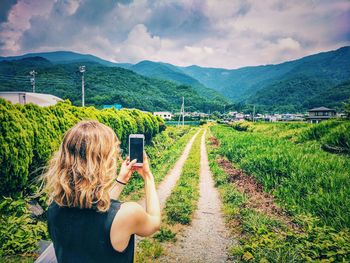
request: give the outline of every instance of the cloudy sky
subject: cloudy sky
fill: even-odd
[[[67,50],[92,54],[111,61],[135,63],[142,60],[161,61],[183,66],[195,64],[203,66],[233,68],[244,66],[277,63],[322,51],[332,50],[350,44],[350,0],[245,0],[158,0],[137,0],[133,1],[119,0],[0,0],[0,56],[10,56],[33,52]]]

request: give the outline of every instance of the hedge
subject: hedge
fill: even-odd
[[[93,107],[79,107],[73,106],[69,101],[59,102],[54,106],[42,107],[32,104],[21,105],[19,104],[13,104],[1,98],[0,101],[0,196],[16,196],[25,188],[30,181],[41,173],[41,169],[46,165],[53,152],[57,150],[65,132],[81,120],[85,119],[96,120],[109,126],[114,130],[121,142],[121,147],[126,149],[128,141],[129,134],[136,133],[141,133],[145,134],[146,142],[158,133],[165,129],[165,123],[161,118],[153,116],[151,113],[144,112],[134,109],[121,109],[123,110],[107,109],[99,110]]]

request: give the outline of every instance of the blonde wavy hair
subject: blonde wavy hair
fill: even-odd
[[[109,191],[113,184],[116,175],[117,167],[117,159],[119,155],[119,147],[120,143],[114,131],[109,127],[96,121],[81,121],[69,130],[65,135],[63,141],[58,150],[53,156],[43,177],[45,184],[44,190],[48,193],[48,205],[54,201],[60,206],[84,208],[95,209],[100,212],[104,212],[108,210],[110,206],[110,198]]]

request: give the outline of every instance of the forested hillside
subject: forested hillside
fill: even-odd
[[[94,105],[98,107],[107,104],[113,104],[118,103],[123,105],[123,107],[136,108],[149,111],[163,110],[176,111],[180,111],[182,96],[186,98],[186,111],[213,111],[222,108],[222,104],[226,102],[224,98],[211,96],[210,100],[198,92],[193,87],[186,85],[182,85],[172,82],[144,77],[124,68],[103,66],[101,64],[90,62],[83,63],[86,65],[85,82],[85,100],[87,105]],[[65,99],[71,100],[74,105],[81,105],[81,76],[77,69],[81,63],[76,62],[72,63],[54,64],[48,60],[39,57],[10,61],[0,61],[0,76],[2,83],[0,87],[0,91],[31,91],[32,89],[30,84],[29,71],[36,70],[38,73],[36,77],[36,92],[49,93]]]
[[[312,107],[325,106],[340,109],[343,101],[349,98],[350,64],[350,47],[343,47],[338,50],[320,53],[280,64],[246,67],[232,70],[219,68],[206,68],[197,66],[179,67],[163,62],[142,61],[136,64],[110,62],[94,56],[64,51],[28,54],[16,57],[0,58],[0,80],[2,80],[1,90],[18,90],[18,86],[30,91],[28,72],[33,69],[37,70],[38,91],[45,91],[61,97],[71,99],[75,105],[80,103],[80,77],[76,68],[82,63],[88,66],[86,75],[87,99],[87,104],[99,106],[105,104],[120,103],[127,107],[135,107],[147,110],[178,110],[182,95],[186,97],[187,111],[199,110],[204,111],[223,110],[222,106],[232,103],[236,106],[226,108],[236,110],[252,108],[254,104],[259,111],[282,112],[302,112]],[[48,60],[38,59],[36,55]]]
[[[128,65],[124,66],[121,64],[122,67],[127,68],[141,75],[158,79],[165,80],[173,81],[179,84],[188,85],[192,86],[198,93],[208,98],[215,98],[220,99],[223,101],[227,100],[224,95],[212,89],[205,86],[196,79],[184,73],[180,68],[170,64],[166,63],[147,61],[143,61],[131,66]]]
[[[184,67],[181,68],[184,72],[198,80],[205,85],[221,92],[226,91],[228,96],[235,101],[239,101],[250,96],[256,91],[270,84],[274,81],[289,78],[303,74],[312,77],[331,81],[334,85],[350,78],[350,47],[344,47],[334,51],[325,52],[309,56],[296,60],[274,65],[247,67],[232,70],[216,68],[205,68],[196,66]]]

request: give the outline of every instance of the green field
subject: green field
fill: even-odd
[[[232,248],[232,253],[237,259],[245,261],[251,260],[255,262],[298,262],[324,260],[328,262],[348,260],[350,259],[350,159],[348,154],[349,132],[349,121],[331,121],[315,125],[300,123],[252,124],[246,123],[229,126],[217,125],[211,127],[212,136],[216,137],[219,141],[219,148],[209,144],[209,157],[214,176],[223,198],[226,216],[229,221],[238,221],[240,245]],[[230,178],[217,163],[218,158],[227,158],[236,169],[241,169],[247,174],[252,176],[262,187],[264,191],[269,193],[276,198],[277,204],[284,210],[297,229],[292,228],[283,220],[250,207],[250,197],[240,191],[230,182]],[[327,143],[335,147],[344,148],[344,153],[329,153],[323,147]]]

